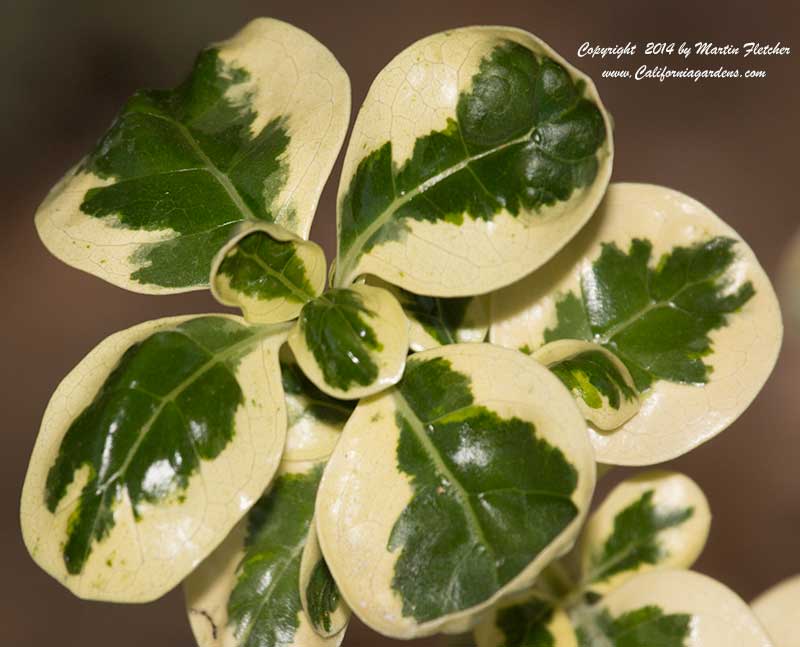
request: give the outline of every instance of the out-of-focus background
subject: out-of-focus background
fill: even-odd
[[[741,1],[691,2],[491,0],[368,2],[145,0],[124,2],[20,0],[0,3],[0,71],[6,80],[0,98],[0,201],[6,226],[2,258],[2,433],[0,460],[0,572],[3,578],[0,643],[11,646],[109,646],[188,647],[193,644],[179,589],[152,605],[124,606],[79,601],[38,569],[27,555],[19,533],[18,504],[24,473],[43,409],[62,376],[105,336],[135,323],[160,316],[217,309],[207,292],[157,298],[131,294],[59,263],[39,244],[33,225],[33,212],[51,185],[95,142],[126,98],[139,87],[169,87],[182,79],[202,45],[230,36],[253,16],[274,16],[303,27],[329,47],[351,75],[354,107],[359,106],[374,75],[399,51],[418,38],[443,29],[472,24],[510,24],[534,32],[594,78],[617,127],[614,179],[665,184],[697,197],[724,218],[749,242],[774,281],[787,244],[798,224],[799,72],[800,51],[787,57],[690,59],[687,65],[765,68],[766,79],[641,81],[600,78],[602,70],[619,66],[615,60],[577,59],[576,50],[583,41],[606,45],[656,41],[779,42],[800,48],[798,3]],[[670,465],[693,476],[706,491],[715,515],[709,545],[696,568],[727,583],[747,599],[786,576],[800,571],[800,324],[788,324],[784,348],[773,377],[751,408],[726,433]],[[313,233],[332,256],[338,164],[321,202]],[[401,644],[373,635],[355,621],[344,643],[348,647]],[[679,59],[648,60],[639,55],[625,66],[668,62],[681,67]],[[620,469],[607,477],[603,490],[626,473]],[[414,645],[438,645],[432,638]]]

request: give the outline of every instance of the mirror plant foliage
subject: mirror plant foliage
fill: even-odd
[[[100,141],[53,189],[36,213],[36,228],[48,249],[65,262],[129,290],[159,295],[203,288],[242,313],[176,317],[146,322],[107,337],[62,380],[45,412],[21,496],[22,533],[33,560],[80,598],[122,602],[151,601],[183,582],[190,624],[200,647],[308,647],[341,645],[352,613],[381,634],[406,639],[438,633],[468,634],[478,647],[681,647],[773,644],[748,606],[722,584],[689,570],[708,537],[711,515],[702,490],[683,474],[651,470],[624,480],[589,514],[599,466],[657,464],[685,453],[729,426],[756,396],[774,366],[783,331],[772,285],[745,241],[705,206],[677,191],[653,185],[609,183],[614,153],[612,122],[592,82],[531,33],[505,27],[471,27],[428,36],[399,54],[377,76],[355,120],[339,185],[336,258],[328,268],[322,248],[307,238],[318,200],[346,134],[350,113],[349,78],[326,48],[295,26],[262,18],[200,54],[187,78],[172,90],[141,90],[130,99]]]

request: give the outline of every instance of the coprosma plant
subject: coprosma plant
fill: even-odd
[[[781,341],[780,312],[770,283],[748,245],[708,208],[676,191],[647,184],[609,184],[613,157],[612,123],[592,82],[532,34],[506,27],[469,27],[427,37],[402,52],[377,76],[359,113],[345,157],[338,195],[338,247],[328,283],[323,250],[307,238],[319,196],[346,134],[350,109],[349,79],[329,51],[307,34],[280,21],[261,19],[200,54],[189,77],[174,89],[136,92],[93,150],[52,190],[35,216],[39,234],[50,251],[67,263],[129,290],[159,295],[208,288],[220,303],[241,308],[244,317],[221,314],[175,317],[142,323],[103,340],[60,384],[45,412],[22,493],[21,516],[25,544],[38,564],[81,598],[122,602],[148,602],[184,582],[189,618],[199,645],[328,647],[341,644],[351,611],[382,634],[402,638],[473,631],[479,646],[764,646],[769,640],[747,605],[721,584],[688,570],[705,543],[711,516],[698,485],[682,474],[652,471],[623,481],[587,520],[598,465],[645,466],[675,458],[724,430],[750,404],[773,368]]]

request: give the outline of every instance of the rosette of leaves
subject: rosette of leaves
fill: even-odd
[[[780,343],[779,315],[769,283],[748,247],[713,214],[687,197],[657,187],[614,186],[590,222],[608,186],[614,152],[611,122],[592,82],[532,34],[506,27],[469,27],[429,36],[405,49],[377,76],[359,113],[345,156],[337,200],[337,244],[330,286],[324,251],[307,237],[320,194],[343,140],[350,112],[349,80],[331,53],[308,34],[279,21],[258,18],[232,38],[203,50],[186,80],[173,89],[136,92],[96,146],[53,188],[36,213],[36,226],[47,248],[67,263],[129,290],[153,294],[203,289],[244,316],[214,314],[149,321],[106,338],[62,381],[47,407],[23,488],[21,519],[26,547],[42,567],[80,597],[135,603],[155,599],[184,580],[191,628],[202,647],[329,647],[341,644],[351,611],[385,635],[403,638],[473,629],[484,645],[506,630],[504,641],[606,640],[638,620],[683,633],[689,613],[704,618],[710,607],[674,604],[664,567],[688,568],[706,540],[709,516],[704,497],[685,476],[650,474],[621,485],[592,516],[582,535],[600,462],[641,465],[671,458],[712,436],[738,416],[766,379]],[[677,585],[704,592],[725,618],[739,608],[731,593],[685,572]],[[565,585],[566,556],[580,538],[580,572]],[[644,577],[655,594],[638,605],[622,591],[635,591]]]
[[[724,430],[743,412],[764,384],[775,363],[782,339],[781,313],[771,283],[746,242],[706,207],[681,193],[654,185],[612,184],[596,216],[557,257],[534,275],[494,294],[490,342],[539,354],[558,355],[547,348],[571,339],[593,344],[610,362],[604,367],[577,364],[575,356],[569,369],[562,364],[558,374],[588,409],[595,400],[600,417],[587,416],[598,462],[621,465],[650,465],[677,457]],[[631,390],[641,405],[635,416],[623,415]],[[612,430],[601,423],[617,418]]]
[[[587,523],[582,535],[578,560],[577,577],[571,577],[570,560],[555,562],[529,590],[502,601],[474,631],[477,647],[653,647],[721,647],[732,644],[759,647],[771,645],[768,636],[746,604],[722,584],[688,569],[700,554],[708,534],[710,518],[707,502],[696,484],[682,474],[655,471],[628,479],[613,490]]]

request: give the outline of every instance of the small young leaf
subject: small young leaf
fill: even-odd
[[[568,392],[548,370],[523,354],[486,344],[447,345],[410,356],[402,382],[378,396],[360,402],[349,420],[325,472],[317,500],[317,532],[326,560],[347,602],[365,623],[388,636],[407,638],[443,631],[465,631],[478,615],[500,598],[530,585],[543,566],[572,545],[592,494],[595,465],[582,417]]]
[[[323,250],[315,243],[301,239],[276,225],[247,223],[220,251],[212,263],[210,284],[213,296],[224,305],[239,307],[249,322],[266,324],[286,321],[296,318],[305,304],[321,294],[325,286],[326,266]]]
[[[369,285],[356,285],[349,289],[332,289],[304,306],[297,323],[289,336],[289,345],[303,371],[318,388],[335,398],[356,399],[378,392],[397,382],[402,374],[408,347],[408,322],[399,304],[389,291]]]
[[[589,427],[598,460],[605,464],[644,465],[666,461],[686,452],[722,431],[740,415],[763,385],[775,363],[782,337],[780,312],[772,286],[751,250],[737,234],[704,206],[677,191],[650,185],[612,184],[594,219],[553,261],[533,275],[493,295],[490,340],[506,347],[535,349],[558,339],[583,339],[603,346],[625,362],[643,399],[642,410],[610,435]]]
[[[701,553],[709,533],[711,517],[707,500],[698,486],[689,478],[679,473],[659,471],[641,474],[622,482],[607,497],[589,519],[582,535],[581,550],[582,579],[585,586],[598,593],[603,593],[614,588],[637,572],[654,569],[690,567]]]
[[[800,575],[796,575],[780,583],[758,596],[751,604],[753,611],[773,641],[775,647],[795,647],[798,643],[798,611],[800,607]]]
[[[612,353],[596,344],[579,340],[563,339],[546,344],[532,354],[533,358],[548,367],[573,394],[585,418],[601,430],[611,430],[617,428],[636,414],[639,409],[639,400],[633,380],[626,366]]]
[[[24,540],[32,556],[44,569],[82,598],[132,602],[155,599],[177,584],[222,539],[273,478],[285,442],[286,422],[278,363],[278,350],[288,327],[247,327],[239,317],[222,316],[166,318],[142,324],[109,337],[76,366],[58,387],[45,413],[23,489],[21,513]]]
[[[48,249],[66,263],[130,290],[149,293],[171,293],[207,287],[212,259],[243,222],[276,223],[303,238],[307,237],[322,188],[338,153],[349,121],[350,91],[348,78],[331,53],[307,33],[275,19],[256,19],[232,38],[201,52],[189,77],[173,90],[141,90],[130,99],[95,149],[55,186],[36,213],[36,228]]]
[[[187,610],[194,635],[200,647],[338,647],[344,636],[344,630],[332,638],[324,638],[316,633],[302,606],[300,587],[301,559],[313,522],[314,499],[323,467],[322,463],[306,462],[285,464],[271,489],[256,504],[226,540],[184,583]]]
[[[691,614],[681,613],[665,614],[659,606],[651,605],[628,611],[615,618],[611,616],[607,610],[601,609],[595,613],[584,617],[584,623],[578,627],[578,647],[596,647],[600,645],[611,647],[687,647],[691,629],[690,625],[692,618]]]
[[[535,597],[528,592],[505,601],[474,629],[474,636],[477,647],[577,647],[577,638],[569,618],[565,611]]]
[[[341,431],[355,406],[354,402],[332,398],[318,389],[305,375],[297,364],[286,345],[281,352],[281,373],[286,402],[288,424],[286,446],[283,457],[283,461],[299,461],[320,460],[329,456],[338,441]]]
[[[469,27],[433,35],[416,42],[397,56],[376,78],[359,113],[344,162],[338,197],[338,227],[339,239],[336,286],[347,286],[361,274],[371,274],[418,294],[449,297],[483,294],[520,278],[543,264],[585,224],[602,197],[610,176],[613,153],[610,121],[591,81],[533,35],[517,29],[498,27]]]
[[[331,574],[320,548],[317,538],[315,527],[312,525],[303,553],[300,571],[300,591],[303,608],[314,629],[320,636],[329,637],[338,634],[349,622],[350,610],[342,599],[338,587]]]
[[[590,607],[582,606],[572,610],[571,616],[577,631],[580,647],[731,647],[772,647],[770,640],[747,605],[734,593],[720,583],[704,575],[690,571],[654,571],[635,576]]]

